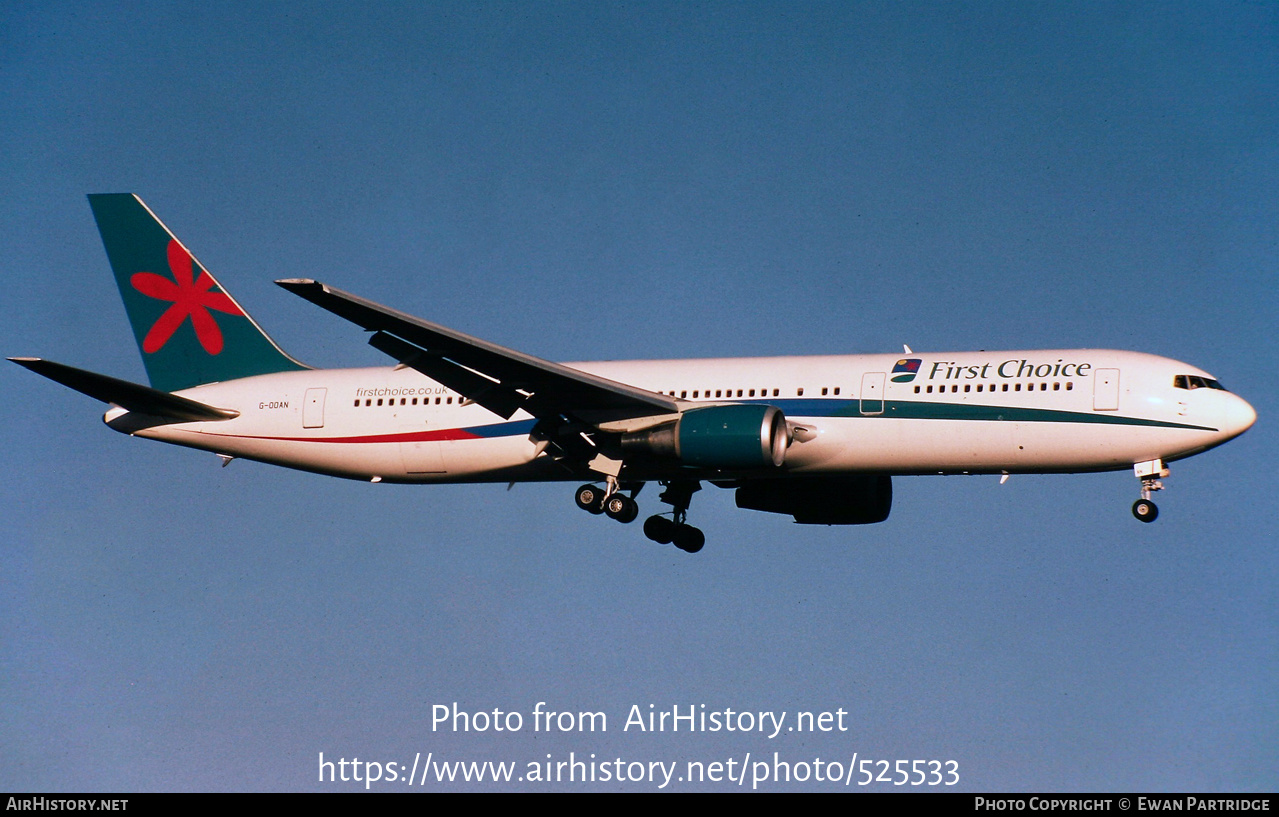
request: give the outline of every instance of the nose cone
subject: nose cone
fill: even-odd
[[[1226,406],[1224,419],[1222,425],[1222,430],[1232,438],[1241,434],[1250,428],[1254,423],[1257,416],[1255,411],[1249,403],[1235,395],[1230,395],[1231,399]]]

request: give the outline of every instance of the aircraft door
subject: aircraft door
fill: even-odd
[[[1119,397],[1120,369],[1098,369],[1094,376],[1094,410],[1103,411],[1119,410]]]
[[[327,390],[323,388],[311,388],[306,390],[303,408],[303,428],[322,428],[324,424],[324,406]]]
[[[861,387],[860,410],[861,415],[875,415],[882,414],[884,410],[884,391],[886,374],[882,372],[876,373],[867,373],[863,375]]]

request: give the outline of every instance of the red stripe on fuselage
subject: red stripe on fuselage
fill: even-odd
[[[237,439],[270,440],[275,441],[348,444],[421,442],[483,439],[478,435],[463,429],[441,429],[439,430],[403,432],[390,434],[338,437],[286,437],[224,434],[201,432],[209,436],[227,437]]]

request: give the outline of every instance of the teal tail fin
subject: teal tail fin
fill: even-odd
[[[246,313],[135,194],[93,194],[88,197],[152,386],[167,393],[206,383],[307,368],[283,352]]]

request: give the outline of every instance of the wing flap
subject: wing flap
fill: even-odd
[[[378,349],[506,418],[521,408],[536,418],[550,418],[582,412],[604,413],[621,417],[676,413],[680,410],[674,398],[600,377],[494,344],[383,306],[310,279],[288,279],[276,281],[278,285],[339,316],[375,333],[369,343]]]
[[[63,385],[104,402],[113,404],[133,412],[185,422],[230,420],[240,415],[238,411],[214,407],[194,400],[123,380],[38,358],[14,357],[9,360]]]

